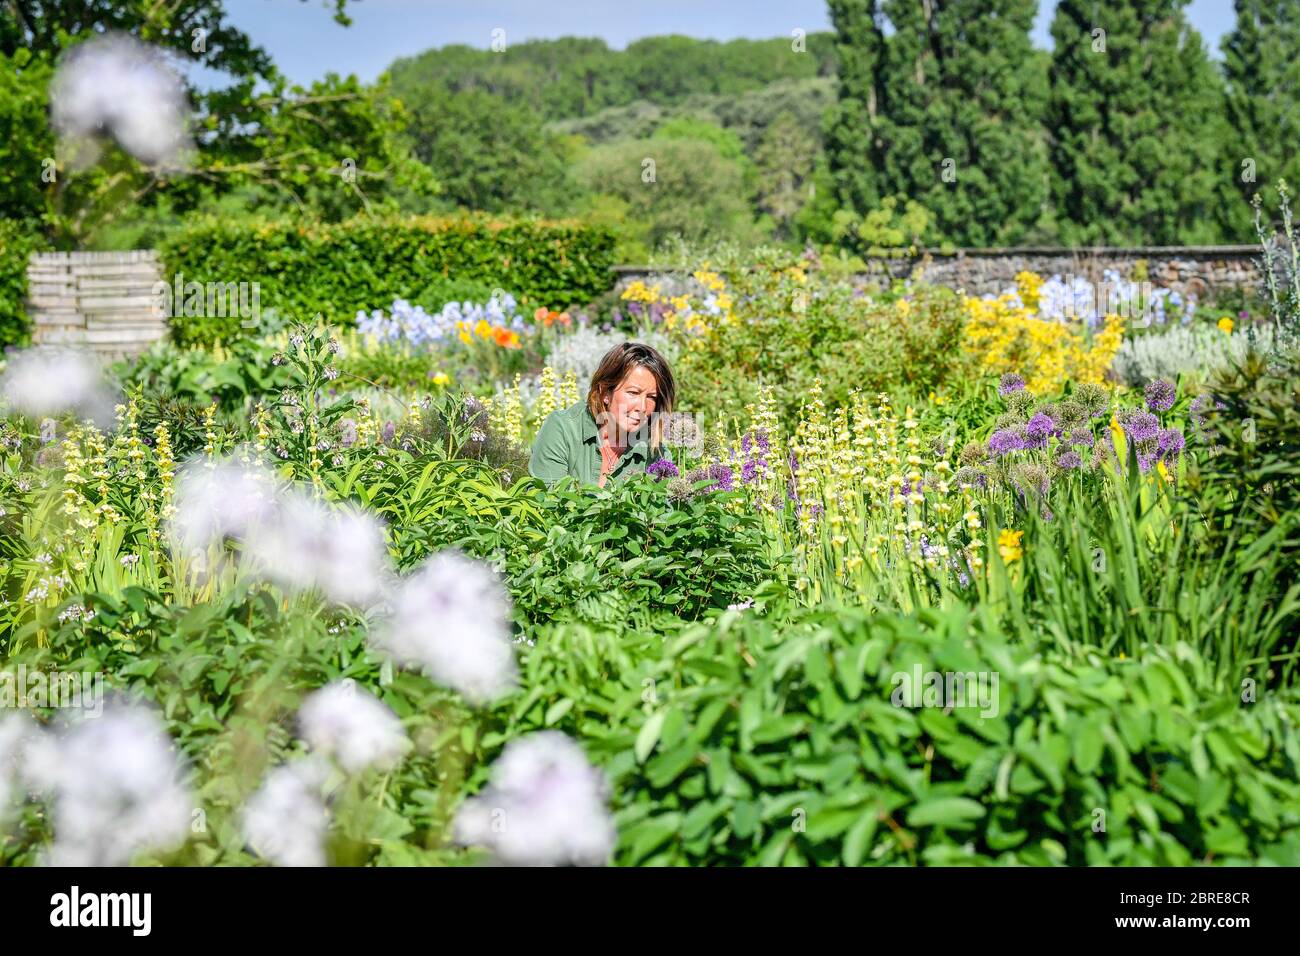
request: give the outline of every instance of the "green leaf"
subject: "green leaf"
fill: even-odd
[[[966,797],[933,797],[919,803],[910,810],[907,816],[907,823],[912,827],[937,826],[964,829],[969,828],[973,821],[985,816],[985,808],[979,803]]]
[[[650,716],[643,725],[638,733],[635,743],[634,753],[638,762],[643,764],[656,745],[667,713],[666,709],[661,709]]]

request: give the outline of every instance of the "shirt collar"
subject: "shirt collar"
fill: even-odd
[[[599,437],[599,426],[586,403],[581,402],[581,410],[583,442],[587,444],[598,445]],[[643,460],[647,460],[649,456],[648,442],[647,438],[639,438],[631,447],[628,453]]]

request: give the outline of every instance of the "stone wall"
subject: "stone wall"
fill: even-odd
[[[1203,298],[1209,293],[1234,288],[1258,288],[1260,281],[1256,263],[1262,249],[1254,244],[1229,246],[1068,249],[1024,247],[958,250],[949,254],[933,252],[924,256],[868,260],[869,273],[862,278],[906,278],[919,269],[926,280],[962,290],[971,295],[997,294],[1013,286],[1016,273],[1027,270],[1043,275],[1081,276],[1093,283],[1101,283],[1104,270],[1115,269],[1123,279],[1135,279],[1135,270],[1142,264],[1152,285]],[[616,268],[621,284],[655,274],[655,270],[644,267],[626,266]]]

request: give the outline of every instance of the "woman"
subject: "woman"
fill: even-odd
[[[661,436],[659,416],[672,410],[675,396],[675,383],[667,361],[657,350],[644,344],[622,343],[607,351],[592,378],[586,401],[551,413],[542,426],[533,445],[529,472],[550,486],[569,475],[580,484],[594,484],[601,487],[635,473],[643,473],[647,465],[660,458]]]

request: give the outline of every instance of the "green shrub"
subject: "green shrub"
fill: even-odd
[[[182,274],[184,282],[258,283],[260,309],[273,309],[290,321],[309,320],[319,312],[329,322],[352,323],[358,310],[386,309],[396,297],[432,303],[446,294],[500,287],[514,293],[525,305],[557,307],[585,303],[610,287],[614,239],[606,230],[577,223],[530,220],[501,221],[469,218],[355,219],[336,224],[301,225],[295,222],[201,221],[172,235],[161,248],[165,277]],[[239,317],[178,317],[173,320],[173,334],[181,343],[229,339],[240,335]]]
[[[847,406],[850,389],[859,388],[869,395],[882,391],[921,398],[946,383],[965,360],[957,347],[966,320],[958,295],[943,287],[917,286],[908,293],[908,305],[899,308],[890,297],[863,297],[847,283],[810,281],[806,286],[786,279],[770,283],[757,274],[734,277],[737,323],[720,325],[686,349],[676,371],[683,395],[708,395],[710,414],[718,416],[741,414],[745,405],[757,401],[759,384],[774,384],[780,413],[787,423],[797,420],[800,404],[807,399],[814,379],[821,378],[826,407]]]
[[[1181,865],[1202,862],[1300,862],[1300,740],[1293,732],[1300,704],[1292,692],[1246,703],[1208,691],[1199,656],[1189,648],[1153,651],[1141,660],[1060,660],[1002,642],[997,627],[960,612],[893,617],[854,607],[821,607],[789,622],[757,608],[664,636],[643,633],[617,639],[581,626],[558,627],[522,651],[524,695],[503,702],[483,743],[490,753],[516,735],[551,725],[576,737],[613,780],[619,837],[615,860],[624,865],[880,864]],[[980,707],[895,706],[896,674],[926,671],[998,674],[998,713],[982,718]],[[484,761],[470,779],[471,789],[481,783]]]
[[[0,218],[0,346],[26,343],[30,336],[30,322],[26,312],[28,258],[30,253],[45,248],[45,242],[22,222]]]

